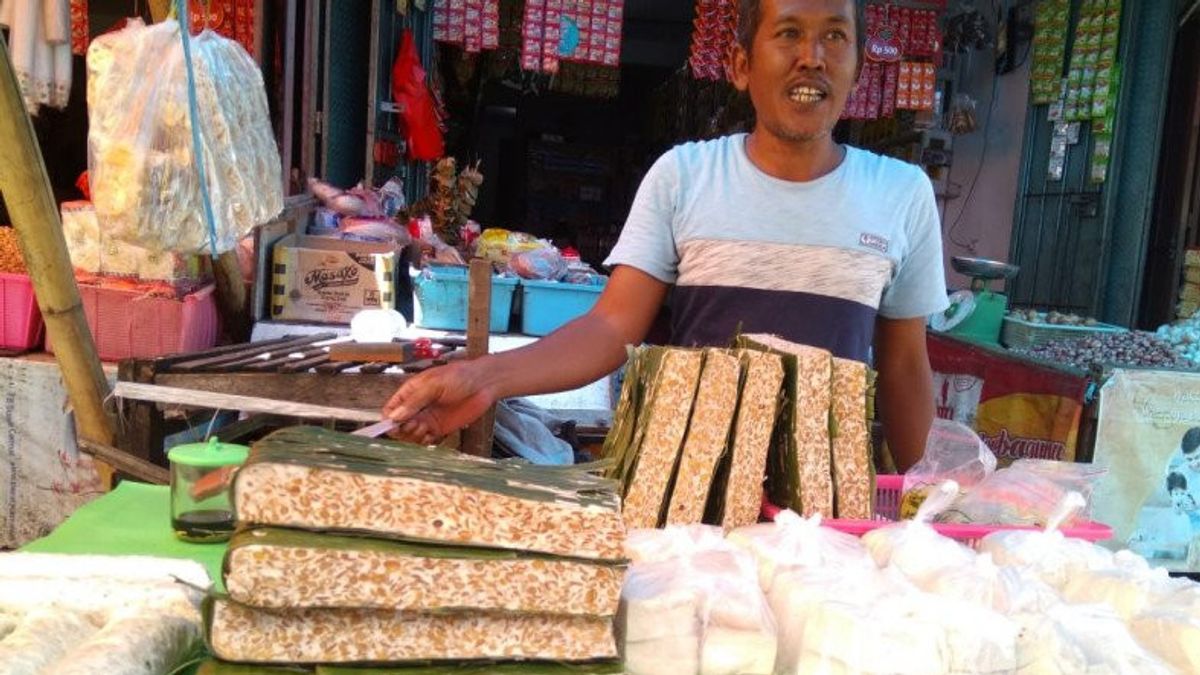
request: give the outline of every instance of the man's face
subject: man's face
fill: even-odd
[[[761,19],[749,54],[739,46],[735,50],[733,66],[735,84],[739,90],[748,91],[756,112],[759,129],[786,142],[803,143],[829,136],[839,120],[857,77],[859,45],[855,44],[855,0],[762,0]]]

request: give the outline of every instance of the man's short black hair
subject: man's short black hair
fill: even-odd
[[[1186,454],[1190,454],[1196,452],[1200,447],[1200,427],[1193,427],[1184,434],[1181,444],[1182,452]]]
[[[761,5],[763,0],[739,0],[737,35],[738,44],[744,49],[747,54],[751,52],[753,40],[761,23],[762,16]],[[856,43],[859,53],[859,63],[862,63],[866,39],[866,23],[865,12],[866,0],[853,0],[855,7],[854,18]]]
[[[1167,480],[1167,488],[1168,492],[1176,490],[1187,490],[1188,486],[1186,478],[1181,474],[1176,472],[1168,473]]]

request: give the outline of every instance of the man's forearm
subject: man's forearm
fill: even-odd
[[[932,374],[927,362],[910,362],[900,361],[880,372],[878,390],[879,412],[888,446],[899,470],[904,472],[922,458],[935,411],[933,397]]]
[[[614,371],[624,363],[627,357],[626,346],[635,339],[624,335],[601,316],[588,314],[568,324],[554,333],[526,347],[489,356],[479,362],[485,386],[495,393],[497,399],[566,391],[587,385]]]

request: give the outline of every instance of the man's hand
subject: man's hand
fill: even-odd
[[[494,389],[485,382],[483,375],[487,359],[462,361],[431,369],[418,374],[405,382],[385,405],[383,415],[399,423],[392,435],[403,440],[429,445],[466,426],[486,412],[497,400]]]
[[[618,368],[626,359],[625,345],[642,343],[667,293],[667,284],[637,269],[620,265],[614,271],[595,307],[590,312],[543,339],[527,347],[470,361],[456,362],[426,371],[406,381],[384,407],[383,416],[398,423],[395,436],[411,441],[429,444],[465,427],[485,413],[492,404],[504,398],[568,390],[591,383]]]
[[[875,339],[875,366],[879,374],[878,390],[879,412],[888,446],[899,470],[903,473],[922,458],[934,415],[932,374],[928,360],[925,323],[923,318],[899,320],[881,318],[877,319]]]

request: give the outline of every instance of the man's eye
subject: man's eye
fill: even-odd
[[[799,33],[796,29],[792,28],[786,28],[779,31],[776,37],[781,37],[789,39],[794,39],[798,37]]]
[[[837,41],[843,41],[847,39],[847,36],[845,32],[840,30],[830,30],[826,35],[826,39]]]

